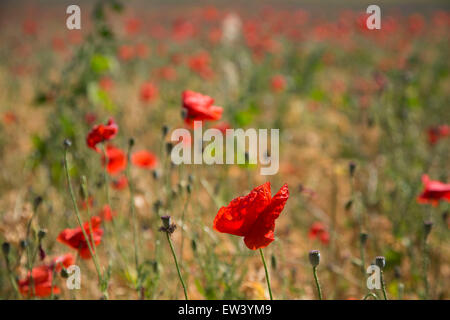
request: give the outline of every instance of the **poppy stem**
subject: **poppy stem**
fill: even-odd
[[[181,274],[181,273],[177,260],[175,251],[171,240],[169,232],[165,232],[168,241],[171,249],[175,264],[178,274],[180,281],[183,287],[185,298],[186,300],[190,300],[188,298],[186,286]]]
[[[382,289],[384,300],[388,300],[386,291],[384,278],[383,275],[383,270],[380,270],[380,278]]]
[[[319,281],[317,273],[317,266],[314,266],[313,269],[313,273],[316,285],[318,291],[319,299],[322,300],[323,300],[322,296],[322,292]]]
[[[131,154],[131,150],[135,140],[130,139],[127,152],[127,156],[126,175],[128,181],[128,185],[130,194],[130,210],[132,218],[133,228],[133,233],[134,253],[135,265],[137,276],[137,291],[141,294],[140,274],[139,261],[138,249],[137,228],[137,219],[134,204],[134,192],[133,185],[131,179],[130,168]]]
[[[100,267],[98,263],[96,254],[91,246],[91,244],[84,228],[82,222],[79,211],[78,206],[76,202],[72,186],[68,168],[67,153],[67,148],[65,148],[64,153],[64,164],[66,176],[69,188],[69,190],[72,201],[75,211],[77,220],[79,225],[81,229],[85,240],[86,240],[88,247],[90,253],[93,258],[94,264],[98,275],[98,279],[101,286],[102,284],[102,275],[100,269]]]
[[[269,294],[270,296],[270,300],[273,300],[272,292],[271,287],[270,281],[269,274],[265,259],[262,249],[260,248],[259,250],[262,261],[264,266],[266,279],[268,287]]]

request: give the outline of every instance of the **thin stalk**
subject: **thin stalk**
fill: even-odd
[[[177,260],[176,254],[171,240],[169,232],[165,232],[168,241],[171,249],[175,264],[178,274],[180,281],[183,287],[185,298],[186,300],[190,300],[188,298],[186,286],[181,274],[181,273]]]
[[[317,266],[313,267],[313,273],[317,289],[319,298],[321,300],[323,300],[322,296],[322,292],[319,281],[317,274]]]
[[[131,179],[130,169],[131,153],[132,145],[131,141],[130,141],[127,153],[127,158],[126,175],[127,177],[130,196],[130,210],[132,218],[133,228],[133,234],[134,252],[134,256],[136,272],[138,279],[138,285],[139,283],[139,255],[138,250],[137,227],[137,220],[134,203],[134,192],[133,185]],[[137,288],[139,293],[141,292],[139,284]]]
[[[385,285],[383,273],[382,269],[380,272],[380,278],[383,294],[384,300],[388,300],[387,297]]]
[[[75,211],[77,220],[80,227],[82,231],[83,235],[86,240],[88,247],[90,253],[93,258],[94,264],[98,275],[98,279],[101,286],[102,283],[102,275],[101,273],[99,264],[97,260],[97,256],[92,247],[83,225],[79,211],[78,206],[76,202],[75,197],[72,186],[68,168],[67,153],[67,147],[64,152],[64,164],[66,176],[68,182],[69,190],[72,201]]]
[[[265,259],[262,249],[260,248],[259,250],[260,254],[263,264],[265,270],[265,274],[268,287],[270,298],[270,300],[273,300],[273,298],[270,281],[269,274]]]

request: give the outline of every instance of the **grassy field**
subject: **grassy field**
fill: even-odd
[[[378,1],[382,11],[381,30],[368,30],[365,24],[367,1],[306,1],[303,6],[294,1],[213,2],[109,1],[80,1],[82,30],[66,29],[66,7],[75,1],[6,1],[0,5],[0,238],[0,299],[185,299],[268,299],[319,299],[313,270],[317,273],[323,299],[448,299],[450,282],[449,210],[450,194],[450,96],[449,51],[450,11],[445,1]],[[205,128],[279,129],[279,171],[274,175],[260,175],[261,164],[174,165],[171,160],[171,133],[179,127],[192,131],[192,120],[202,120]],[[367,266],[384,261],[382,289],[367,289]],[[81,288],[69,290],[66,278],[73,275],[71,265],[80,267]],[[207,97],[185,98],[187,89],[211,97],[218,108],[213,112]],[[320,250],[320,263],[313,269],[315,256],[309,252]],[[271,199],[265,183],[271,182]]]

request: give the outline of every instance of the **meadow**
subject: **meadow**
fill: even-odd
[[[450,10],[438,1],[408,7],[382,6],[381,30],[367,30],[365,6],[331,6],[333,10],[320,10],[310,2],[304,7],[291,1],[255,3],[151,2],[110,0],[81,2],[82,30],[67,30],[65,4],[42,1],[6,2],[0,6],[0,238],[0,299],[445,299],[449,299],[450,277],[449,214],[450,204],[450,88],[449,58]],[[279,170],[273,175],[261,175],[261,163],[251,164],[245,152],[243,164],[173,164],[171,153],[176,144],[170,136],[178,127],[193,132],[193,121],[201,121],[205,129],[214,128],[226,135],[227,129],[279,129]],[[380,289],[367,288],[368,268],[372,263],[383,271]],[[70,289],[68,284],[77,271],[81,277],[80,287]],[[190,146],[194,142],[186,135],[179,142]]]

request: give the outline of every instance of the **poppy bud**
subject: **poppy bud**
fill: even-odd
[[[153,169],[152,174],[154,180],[159,180],[159,179],[161,175],[159,171],[158,170],[154,170]]]
[[[313,250],[309,252],[309,258],[310,262],[313,267],[317,267],[319,265],[320,261],[320,254],[319,250]]]
[[[360,242],[363,247],[366,243],[368,238],[368,234],[364,232],[361,232],[360,235]]]
[[[71,140],[67,139],[64,139],[63,144],[65,148],[67,148],[71,147],[72,143]]]
[[[375,259],[375,264],[381,269],[383,269],[384,268],[386,264],[385,257],[381,256],[377,256]]]
[[[275,255],[272,254],[271,257],[271,264],[273,269],[276,270],[277,266],[277,261]]]
[[[36,211],[38,207],[39,207],[43,200],[44,199],[40,196],[38,196],[34,199],[33,203],[33,207],[34,211]]]
[[[430,221],[425,221],[423,227],[424,225],[424,236],[425,240],[426,240],[432,229],[433,223]]]
[[[173,147],[172,143],[168,142],[167,144],[166,142],[166,150],[167,154],[170,154],[173,148]]]
[[[353,200],[349,200],[345,205],[345,210],[347,211],[351,209],[353,202]]]
[[[38,232],[38,237],[39,241],[43,239],[47,233],[48,232],[44,229],[40,229]]]
[[[61,270],[60,274],[62,278],[68,278],[69,276],[68,272],[67,272],[66,268],[63,267]]]
[[[6,242],[5,241],[2,245],[2,249],[3,253],[5,256],[6,257],[7,257],[10,251],[10,243]]]
[[[134,146],[135,143],[134,138],[130,138],[128,142],[128,144],[130,148]]]
[[[356,162],[355,164],[352,160],[350,163],[349,161],[349,173],[350,177],[353,177],[356,167]]]
[[[191,242],[191,246],[193,251],[196,252],[197,250],[197,244],[195,239],[192,239]]]
[[[169,131],[169,127],[167,125],[163,125],[162,128],[162,137],[165,138]]]
[[[20,247],[23,249],[27,248],[28,244],[27,240],[21,240],[20,243]]]
[[[183,108],[181,112],[181,117],[183,120],[186,119],[187,115],[187,110]]]
[[[42,245],[39,245],[38,249],[39,251],[39,256],[41,261],[45,259],[46,255],[46,254],[43,248],[42,249]]]
[[[191,184],[187,184],[186,188],[189,195],[190,193],[191,195],[192,189],[192,188]]]

